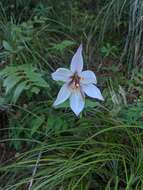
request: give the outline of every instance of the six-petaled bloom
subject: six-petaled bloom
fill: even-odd
[[[90,97],[93,98],[95,98],[103,101],[104,99],[100,91],[95,85],[97,82],[95,74],[91,71],[90,70],[82,71],[83,69],[83,64],[82,49],[82,45],[80,45],[80,46],[77,50],[72,59],[70,67],[70,70],[69,70],[65,68],[60,68],[55,71],[52,75],[53,80],[58,81],[62,81],[66,83],[61,87],[61,88],[58,94],[57,98],[54,103],[54,106],[56,106],[62,103],[68,99],[69,97],[70,101],[70,106],[74,113],[78,116],[81,111],[83,110],[85,103],[85,94]]]

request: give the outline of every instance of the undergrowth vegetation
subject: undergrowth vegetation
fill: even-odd
[[[64,0],[35,0],[1,0],[0,5],[0,156],[0,190],[96,190],[143,190],[143,184],[143,68],[143,47],[142,43],[143,35],[143,0],[83,0],[79,1],[75,0],[68,1]],[[89,99],[86,102],[85,108],[81,115],[77,117],[72,113],[67,104],[63,104],[55,109],[52,105],[57,95],[60,85],[52,80],[51,73],[60,67],[68,68],[72,57],[76,49],[81,43],[83,44],[85,68],[95,72],[98,80],[98,84],[105,99],[104,103]]]

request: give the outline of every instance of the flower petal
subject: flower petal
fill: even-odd
[[[58,94],[57,98],[54,103],[53,105],[56,106],[62,103],[68,99],[71,94],[71,92],[67,85],[68,84],[64,84],[61,88]]]
[[[82,87],[83,91],[87,94],[87,96],[98,99],[103,101],[104,99],[99,89],[99,87],[98,89],[95,85],[91,84],[87,84],[89,85],[83,85]]]
[[[71,95],[70,100],[70,106],[73,112],[78,116],[81,111],[83,110],[84,106],[85,103],[84,98],[81,93],[80,90],[78,90],[74,91]]]
[[[83,68],[83,64],[82,49],[82,44],[81,44],[74,55],[71,62],[71,71],[74,72],[81,72]]]
[[[94,73],[95,72],[93,72],[89,70],[85,71],[83,71],[80,76],[81,76],[81,83],[86,84],[92,83],[96,84],[97,82],[96,77]]]
[[[64,68],[61,68],[57,69],[53,74],[52,72],[52,76],[53,80],[57,81],[61,81],[68,82],[66,81],[70,80],[70,76],[72,76],[72,72],[69,70]]]

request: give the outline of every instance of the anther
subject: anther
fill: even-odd
[[[78,84],[76,84],[77,89],[80,85]]]

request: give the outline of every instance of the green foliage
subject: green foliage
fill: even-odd
[[[17,25],[12,22],[8,22],[6,25],[5,30],[4,36],[3,36],[5,40],[3,40],[3,46],[8,53],[10,54],[14,54],[18,53],[25,48],[26,45],[25,44],[31,41],[33,37],[32,35],[33,33],[33,26],[31,22],[23,22],[22,24],[18,25]]]
[[[53,47],[53,50],[57,50],[58,52],[58,50],[62,52],[62,51],[71,46],[75,44],[73,41],[68,40],[64,40],[64,41],[58,44],[57,42]]]
[[[114,189],[117,187],[120,189],[132,189],[142,186],[142,166],[143,160],[142,143],[141,139],[143,134],[139,132],[139,127],[130,128],[128,125],[117,125],[113,127],[98,129],[98,125],[96,128],[89,124],[86,127],[81,124],[86,122],[81,120],[78,128],[70,129],[65,130],[65,134],[59,131],[59,136],[53,137],[52,140],[47,139],[47,143],[40,141],[41,145],[34,149],[23,154],[19,154],[15,162],[11,165],[3,166],[0,171],[8,171],[7,177],[9,178],[15,174],[20,175],[16,182],[11,181],[5,185],[4,189],[12,189],[16,190],[28,185],[31,178],[31,173],[36,166],[35,164],[40,152],[41,154],[36,174],[34,177],[35,181],[33,185],[33,190],[39,190],[41,189],[46,190],[47,188],[52,189],[62,188],[63,189],[77,189],[77,190],[85,188],[88,190],[93,187],[99,189]],[[109,121],[111,126],[111,121],[106,119],[105,124],[106,126]],[[21,175],[21,170],[26,171]],[[112,121],[112,124],[118,124]],[[84,129],[84,133],[80,132]],[[92,119],[95,121],[94,116]]]
[[[106,44],[106,45],[101,48],[101,53],[102,53],[104,57],[113,56],[113,57],[117,57],[118,48],[115,46],[113,46],[109,43]]]
[[[132,70],[132,73],[131,80],[128,81],[129,89],[130,93],[134,95],[134,99],[135,99],[137,100],[140,96],[140,99],[143,99],[143,95],[142,97],[143,91],[143,69],[136,69]]]
[[[143,112],[143,103],[141,102],[136,102],[133,104],[127,106],[129,107],[124,107],[119,114],[122,120],[128,124],[129,125],[138,125],[143,128],[142,120]]]
[[[19,66],[9,66],[4,69],[0,72],[0,76],[3,80],[3,86],[5,87],[6,91],[6,95],[10,95],[9,94],[12,96],[11,101],[11,102],[16,103],[21,94],[25,91],[26,91],[30,94],[29,95],[32,93],[38,94],[40,90],[40,88],[48,88],[48,86],[47,82],[43,79],[42,78],[40,74],[36,72],[36,68],[35,68],[30,65],[21,65]]]

